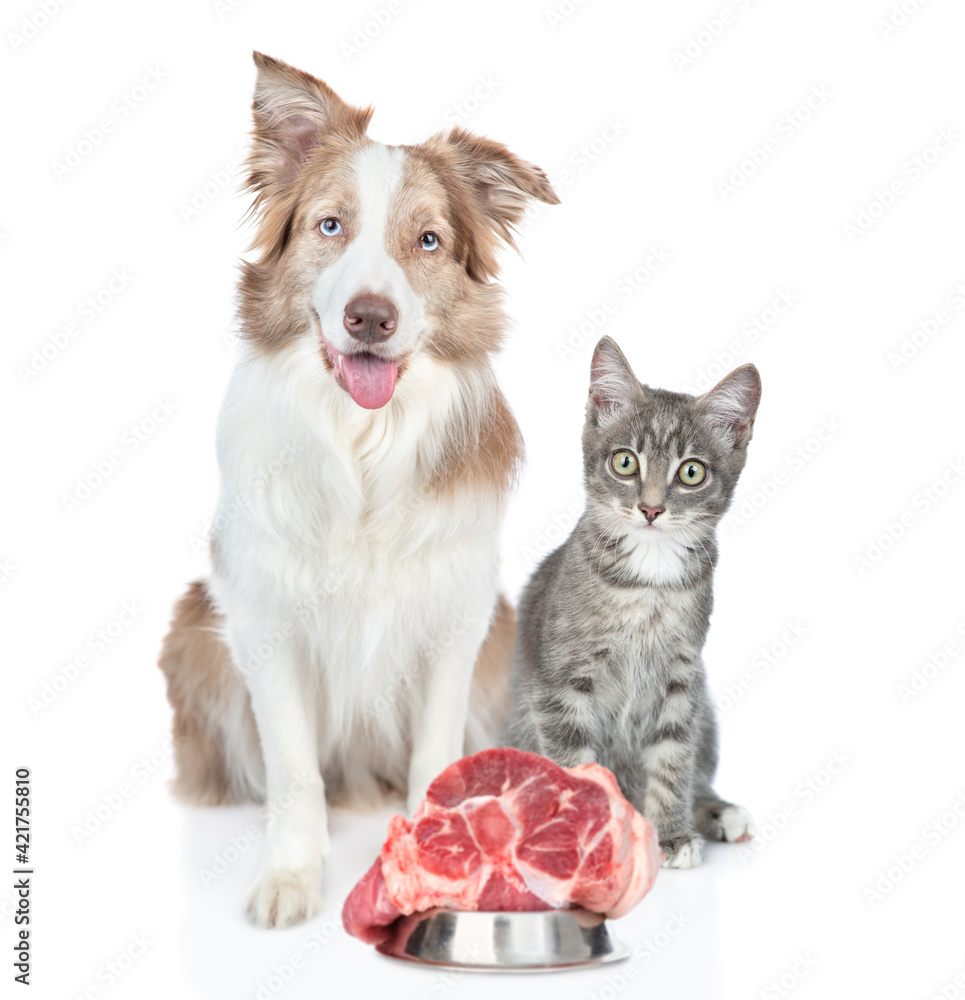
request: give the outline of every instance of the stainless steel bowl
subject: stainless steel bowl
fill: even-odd
[[[436,909],[399,918],[392,926],[392,937],[376,947],[383,955],[438,967],[489,972],[525,972],[550,971],[619,961],[628,957],[629,950],[611,937],[603,915],[580,909],[554,910],[530,912],[466,912],[444,909]]]

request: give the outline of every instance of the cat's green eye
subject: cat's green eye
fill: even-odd
[[[615,452],[611,457],[610,462],[612,470],[619,476],[628,478],[636,475],[639,468],[639,463],[637,458],[632,451],[625,450]]]
[[[694,460],[690,460],[683,463],[678,470],[677,477],[680,482],[686,486],[696,486],[701,484],[706,477],[707,471],[705,466],[699,462]]]

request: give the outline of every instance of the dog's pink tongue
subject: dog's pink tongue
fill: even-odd
[[[355,402],[364,408],[371,409],[381,408],[390,400],[393,394],[398,375],[398,362],[389,361],[368,354],[342,355],[341,371],[348,391]]]

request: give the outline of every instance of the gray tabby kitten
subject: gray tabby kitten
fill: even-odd
[[[595,761],[613,771],[626,797],[656,827],[667,867],[688,868],[701,863],[704,838],[731,842],[749,840],[754,830],[747,810],[720,799],[711,786],[718,759],[716,725],[701,656],[712,607],[712,575],[717,558],[716,525],[730,504],[744,461],[762,388],[754,365],[742,365],[700,398],[640,385],[616,343],[605,336],[595,348],[583,441],[586,508],[570,537],[543,561],[524,590],[519,607],[512,707],[503,743],[543,754],[568,767]]]

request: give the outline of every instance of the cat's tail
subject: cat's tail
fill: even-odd
[[[750,813],[743,807],[720,799],[712,789],[707,789],[705,793],[697,795],[694,802],[694,819],[697,830],[708,840],[741,843],[749,841],[755,836],[756,830]]]

